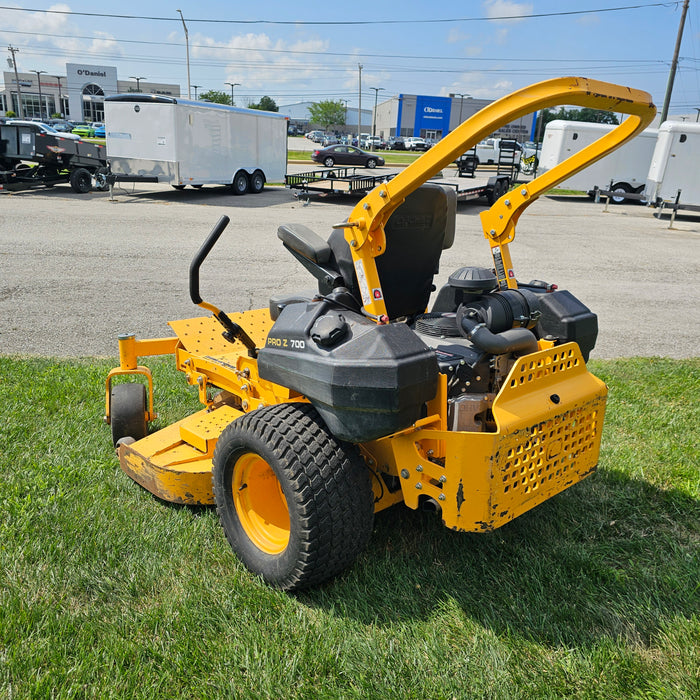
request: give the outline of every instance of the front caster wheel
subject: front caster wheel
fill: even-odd
[[[373,527],[373,499],[369,473],[357,449],[334,438],[312,405],[299,403],[274,405],[246,414],[229,425],[218,440],[213,459],[213,486],[218,514],[229,543],[243,564],[271,585],[286,590],[295,590],[316,585],[338,574],[352,564],[367,543]]]
[[[110,422],[113,442],[115,446],[120,439],[128,437],[138,440],[147,435],[147,417],[146,388],[143,384],[134,382],[112,385],[110,396]]]

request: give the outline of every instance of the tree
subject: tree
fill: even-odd
[[[279,111],[279,107],[276,104],[275,100],[265,94],[258,103],[251,103],[249,106],[250,109],[254,109],[266,111],[277,112]]]
[[[327,100],[314,103],[308,108],[311,122],[319,125],[326,129],[332,126],[340,126],[345,124],[345,107],[342,101]]]
[[[545,128],[548,123],[554,120],[577,121],[615,125],[619,124],[619,120],[614,113],[602,110],[596,110],[591,108],[573,109],[567,109],[562,106],[556,111],[545,109],[541,111],[537,118],[536,133],[540,141],[542,140]]]
[[[210,90],[199,94],[198,99],[208,101],[215,103],[227,105],[231,105],[231,95],[223,91],[214,90]]]

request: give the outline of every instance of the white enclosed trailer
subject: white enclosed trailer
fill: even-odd
[[[657,129],[646,129],[635,138],[616,150],[559,184],[558,188],[584,191],[592,195],[596,187],[605,191],[612,184],[611,191],[620,193],[621,197],[611,197],[614,202],[624,201],[624,194],[643,192],[656,141]],[[544,173],[616,127],[610,125],[575,121],[555,120],[547,123],[539,163],[538,174]]]
[[[224,184],[232,186],[235,194],[259,193],[267,182],[283,182],[287,164],[287,117],[276,113],[163,96],[130,93],[105,98],[106,149],[112,175],[116,181],[134,181],[168,183],[179,189],[189,185],[197,187],[207,184]]]
[[[645,194],[648,202],[657,205],[673,203],[675,208],[696,210],[700,209],[700,123],[666,121],[659,127],[657,140],[646,182]]]

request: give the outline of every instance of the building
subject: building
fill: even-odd
[[[118,79],[116,67],[108,66],[67,63],[65,76],[51,75],[40,71],[24,72],[5,71],[2,75],[4,84],[0,88],[0,117],[10,110],[24,118],[49,119],[54,113],[76,122],[104,122],[104,98],[109,95],[132,92],[140,92],[180,97],[180,85],[150,82],[143,78],[124,80]],[[22,110],[19,109],[19,94],[21,94]]]
[[[436,141],[445,136],[465,120],[492,102],[491,100],[478,99],[465,95],[451,94],[447,97],[406,94],[400,94],[377,105],[375,133],[385,139],[394,136],[408,137],[417,136]],[[520,141],[532,140],[534,135],[535,114],[531,114],[506,125],[498,130],[495,135]]]
[[[310,130],[319,125],[313,124],[310,120],[309,108],[315,102],[305,101],[282,106],[279,107],[279,111],[289,117],[290,121],[290,127],[294,127],[302,133]],[[362,130],[358,129],[358,109],[353,107],[346,107],[345,114],[345,126],[339,125],[332,128],[343,134],[369,133],[371,131],[373,110],[362,109]]]

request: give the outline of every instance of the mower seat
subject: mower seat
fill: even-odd
[[[452,246],[455,233],[457,196],[455,189],[444,185],[429,183],[412,192],[393,213],[385,225],[386,251],[375,259],[389,318],[393,319],[422,313],[426,310],[431,293],[434,289],[433,277],[439,270],[441,251]],[[337,229],[331,235],[328,242],[332,252],[332,265],[340,271],[346,287],[360,300],[360,295],[350,250],[342,230]]]
[[[393,213],[385,225],[386,251],[375,259],[390,320],[425,312],[433,287],[433,277],[438,272],[441,253],[454,243],[457,193],[452,187],[431,183],[414,190]],[[326,242],[306,226],[299,224],[279,226],[278,235],[284,245],[318,280],[319,294],[328,294],[337,287],[346,287],[361,307],[361,298],[349,246],[341,229],[334,230]],[[270,307],[274,319],[284,305],[302,300],[298,296],[272,299]]]

